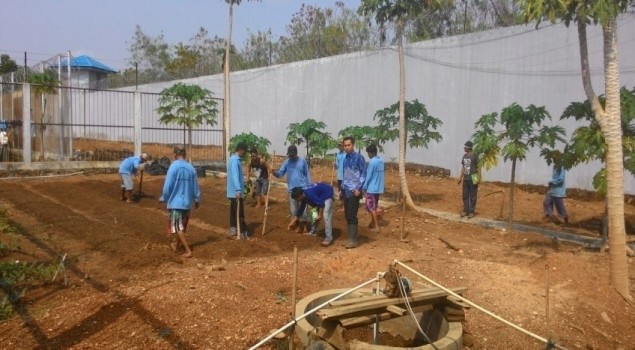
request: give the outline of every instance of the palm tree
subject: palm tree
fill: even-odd
[[[230,70],[230,55],[233,19],[233,5],[239,5],[243,0],[224,0],[228,5],[229,12],[228,17],[228,34],[225,47],[223,68],[224,82],[223,120],[224,138],[224,148],[223,156],[227,159],[228,152],[227,148],[230,143],[231,128],[230,117],[230,82],[229,78]],[[246,0],[249,1],[261,1],[259,0]]]
[[[607,148],[606,168],[607,176],[607,199],[609,223],[610,275],[611,285],[625,298],[631,300],[626,252],[626,242],[624,216],[624,170],[620,108],[620,92],[616,18],[618,14],[624,12],[633,4],[633,0],[570,0],[566,1],[554,0],[523,0],[522,4],[525,21],[540,21],[546,18],[553,22],[560,19],[568,26],[573,20],[577,25],[579,39],[582,79],[584,90],[593,110],[594,115],[605,137]],[[586,29],[587,23],[598,23],[602,26],[603,36],[605,91],[606,105],[602,105],[592,86],[588,56]]]

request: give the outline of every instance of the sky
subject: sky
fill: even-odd
[[[226,37],[228,28],[228,6],[224,0],[0,0],[0,54],[8,54],[20,65],[24,65],[24,52],[27,52],[27,66],[33,66],[38,62],[70,51],[73,56],[87,55],[118,71],[128,66],[129,48],[136,25],[140,26],[145,34],[153,38],[163,33],[168,44],[185,43],[203,27],[208,30],[209,37]],[[285,34],[286,25],[303,4],[324,8],[334,8],[336,0],[264,0],[257,2],[243,0],[239,6],[235,6],[232,41],[240,49],[250,32],[272,30],[274,39]],[[340,0],[349,8],[357,9],[361,0]]]

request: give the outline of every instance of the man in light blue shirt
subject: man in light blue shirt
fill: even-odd
[[[229,237],[233,239],[238,238],[237,233],[239,228],[244,239],[249,239],[249,235],[247,229],[247,225],[245,221],[244,203],[243,192],[245,188],[241,159],[247,150],[247,145],[243,141],[237,144],[235,153],[230,157],[227,170],[227,190],[226,194],[228,199],[230,199],[230,230]]]
[[[355,139],[351,136],[343,138],[343,143],[346,154],[343,167],[344,169],[344,176],[342,184],[345,199],[344,200],[345,215],[348,226],[348,241],[344,247],[348,249],[354,248],[359,246],[358,233],[358,217],[359,201],[362,195],[362,191],[365,180],[366,166],[364,157],[359,153],[354,151],[354,145]]]
[[[307,162],[302,158],[298,157],[297,147],[294,144],[288,147],[287,153],[288,159],[285,160],[278,171],[274,172],[274,176],[281,179],[286,173],[287,177],[288,197],[290,209],[290,216],[292,217],[296,215],[300,204],[298,201],[292,198],[291,193],[292,189],[296,187],[305,187],[311,183],[310,171]],[[299,216],[299,222],[296,233],[303,233],[307,227],[308,210],[306,210]]]
[[[129,157],[123,160],[119,168],[119,173],[121,180],[121,200],[128,203],[132,203],[132,193],[134,186],[132,176],[136,176],[138,170],[142,172],[148,157],[147,154],[144,153],[139,156],[135,156]]]
[[[179,251],[181,244],[185,250],[183,257],[188,258],[192,257],[192,251],[185,238],[185,234],[189,219],[190,210],[193,205],[197,210],[200,202],[201,192],[198,184],[196,171],[192,165],[185,160],[186,156],[185,146],[175,146],[174,151],[175,160],[170,166],[167,173],[164,184],[162,194],[159,200],[161,203],[166,202],[169,214],[170,224],[168,233],[172,235],[176,234],[176,238],[172,239],[171,246],[174,251]]]
[[[336,160],[334,166],[336,167],[337,175],[338,191],[337,193],[341,201],[343,202],[344,198],[342,191],[342,183],[344,176],[344,170],[343,166],[344,164],[344,160],[346,156],[346,152],[344,150],[343,141],[340,141],[338,144],[339,151],[336,156]],[[343,212],[343,207],[339,210]]]
[[[546,221],[552,221],[556,223],[560,223],[557,217],[553,215],[554,206],[557,212],[557,213],[563,220],[565,224],[569,224],[568,215],[564,202],[564,198],[566,197],[566,185],[565,181],[566,173],[565,169],[560,164],[560,160],[561,156],[559,154],[554,157],[554,162],[552,176],[551,180],[548,183],[548,191],[543,202],[543,209]]]
[[[371,215],[371,221],[367,227],[373,231],[378,232],[379,230],[379,208],[378,204],[380,195],[384,193],[384,161],[377,154],[377,145],[371,144],[366,149],[368,156],[370,159],[368,167],[366,171],[366,176],[363,187],[363,192],[366,193],[366,209]]]

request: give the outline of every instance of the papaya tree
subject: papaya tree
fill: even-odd
[[[500,116],[497,112],[484,115],[475,123],[476,132],[472,136],[474,143],[474,150],[479,156],[479,166],[488,169],[497,165],[500,155],[505,161],[511,161],[512,165],[511,174],[508,222],[510,232],[513,219],[516,166],[518,162],[526,159],[527,154],[531,148],[538,147],[544,150],[554,149],[557,142],[564,142],[565,129],[560,126],[547,126],[541,125],[552,118],[544,107],[537,107],[530,104],[526,109],[515,103],[501,110]]]
[[[389,141],[399,140],[403,144],[404,154],[407,150],[407,145],[411,148],[417,148],[421,147],[426,148],[431,141],[438,142],[442,140],[441,134],[437,131],[443,123],[441,120],[429,114],[424,104],[423,104],[416,99],[412,101],[405,101],[404,105],[405,111],[405,137],[400,137],[399,132],[399,102],[376,112],[373,119],[377,121],[376,133],[380,144],[384,144]]]
[[[625,299],[632,300],[629,288],[628,264],[626,254],[626,238],[624,216],[624,162],[620,110],[620,98],[618,49],[617,40],[617,15],[628,11],[634,0],[521,0],[521,5],[524,18],[526,22],[532,21],[539,22],[546,19],[552,22],[562,21],[568,26],[572,22],[576,22],[579,42],[582,83],[587,98],[590,102],[594,115],[606,140],[607,150],[606,164],[607,198],[609,226],[610,282]],[[592,24],[600,24],[603,37],[605,102],[603,106],[592,85],[589,63],[586,27]]]
[[[565,167],[573,167],[577,165],[594,161],[598,161],[604,166],[593,176],[593,186],[597,193],[606,196],[607,191],[606,170],[605,164],[608,150],[605,138],[598,122],[595,120],[590,100],[583,102],[575,102],[570,104],[562,114],[561,119],[572,119],[585,124],[576,128],[571,137],[569,144],[566,161],[564,163]],[[635,88],[630,90],[622,86],[620,92],[622,141],[624,161],[624,169],[635,176]],[[605,105],[605,96],[599,95],[600,104]],[[604,237],[609,227],[603,227],[602,232]],[[608,221],[605,217],[604,224]]]
[[[55,77],[55,73],[49,69],[42,72],[34,72],[30,74],[27,79],[28,83],[32,84],[34,94],[40,102],[40,114],[36,129],[39,133],[40,143],[40,160],[45,160],[44,145],[44,138],[46,129],[45,118],[47,107],[47,95],[56,95],[61,82]]]
[[[188,85],[181,83],[177,83],[172,86],[163,90],[159,99],[160,106],[157,108],[157,112],[160,116],[159,122],[162,124],[169,124],[173,123],[188,129],[188,141],[184,139],[183,143],[188,145],[188,153],[190,158],[192,153],[192,129],[197,127],[204,123],[213,126],[217,124],[217,118],[218,112],[216,100],[212,99],[212,92],[197,85]]]
[[[399,116],[398,130],[399,134],[399,172],[399,176],[403,197],[410,208],[416,208],[409,191],[407,182],[405,165],[406,155],[405,142],[407,135],[406,125],[405,90],[405,58],[403,44],[405,22],[409,19],[415,18],[425,11],[429,11],[431,15],[439,4],[441,0],[428,0],[424,1],[416,0],[362,0],[357,12],[361,15],[374,17],[376,23],[383,29],[388,23],[395,24],[395,34],[397,43],[397,47],[399,66],[399,102],[398,106]]]
[[[326,123],[313,119],[307,119],[301,123],[292,123],[287,127],[288,131],[286,138],[286,141],[294,145],[298,145],[305,144],[308,164],[311,165],[311,158],[319,155],[325,147],[324,144],[328,143],[331,138],[330,134],[324,131],[326,127]]]
[[[375,144],[380,152],[383,152],[382,142],[380,142],[379,131],[377,127],[365,126],[349,126],[339,131],[338,135],[342,138],[348,136],[352,136],[355,140],[355,145],[357,146],[360,153],[370,144]]]
[[[267,151],[267,150],[271,143],[267,138],[261,137],[250,132],[248,133],[244,133],[238,134],[232,137],[230,141],[229,148],[233,151],[236,147],[238,143],[242,142],[247,145],[248,150],[256,149],[260,155],[266,159],[271,159]],[[245,158],[249,156],[250,152],[245,152],[244,156]]]

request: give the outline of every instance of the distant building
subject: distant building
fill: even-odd
[[[70,61],[71,75],[71,81],[69,85],[72,87],[104,89],[107,88],[107,83],[106,78],[108,74],[116,73],[116,71],[100,62],[86,55],[81,55],[83,56],[72,57]],[[66,76],[64,72],[68,66],[68,59],[61,61],[60,68],[61,66],[63,72],[62,74],[64,82],[66,82]],[[53,68],[57,68],[56,64]]]

